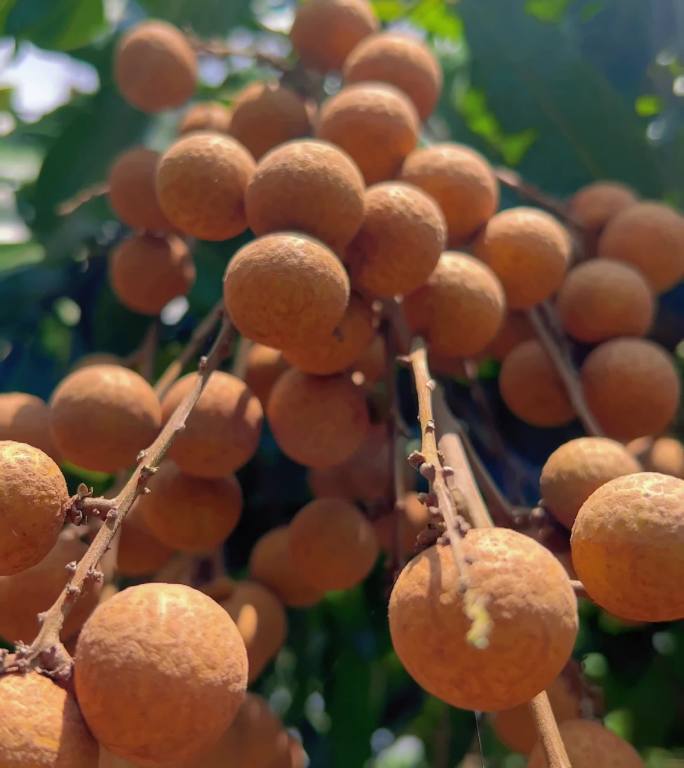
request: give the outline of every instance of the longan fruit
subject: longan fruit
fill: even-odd
[[[337,145],[347,152],[358,166],[368,185],[394,178],[406,157],[416,146],[419,134],[419,118],[412,103],[402,92],[390,85],[378,83],[362,83],[344,87],[341,91],[324,102],[321,107],[316,128],[316,136]]]
[[[644,336],[651,327],[655,312],[655,302],[650,286],[637,270],[622,262],[603,260],[591,260],[580,264],[569,272],[559,290],[556,304],[560,320],[566,332],[580,342],[593,343],[620,336]]]
[[[354,381],[356,376],[360,376],[364,384],[370,387],[381,380],[384,377],[387,366],[387,352],[385,340],[381,334],[376,334],[370,344],[352,366]]]
[[[597,722],[588,720],[574,719],[559,723],[560,735],[573,768],[593,768],[597,766],[604,768],[643,768],[644,764],[636,750],[627,742]],[[537,743],[531,753],[527,764],[528,768],[547,768],[548,764],[541,743]]]
[[[5,768],[86,768],[93,768],[97,765],[98,747],[86,727],[74,697],[47,677],[35,672],[24,674],[8,674],[0,677],[0,764]]]
[[[56,462],[60,459],[59,454],[53,442],[49,428],[50,410],[46,403],[40,398],[30,394],[21,392],[8,392],[0,394],[0,440],[11,440],[17,442],[25,443],[41,450]]]
[[[142,376],[122,366],[102,364],[78,369],[65,377],[53,393],[50,402],[50,423],[53,440],[61,454],[70,462],[90,470],[109,472],[125,468],[134,463],[138,452],[153,443],[161,424],[161,408],[154,390]]]
[[[565,442],[551,454],[542,469],[540,480],[540,488],[545,507],[567,528],[571,529],[580,507],[593,492],[605,483],[617,477],[638,472],[642,469],[639,463],[622,444],[608,438],[598,437],[582,437]]]
[[[489,267],[472,257],[459,252],[446,252],[441,255],[436,268],[423,287],[405,297],[404,306],[408,323],[416,331],[425,337],[433,354],[445,357],[471,357],[483,351],[495,337],[504,319],[506,302],[503,288],[497,277]]]
[[[249,557],[249,572],[251,579],[268,587],[285,605],[293,607],[310,607],[322,598],[322,590],[310,585],[301,575],[299,566],[291,558],[289,543],[289,528],[285,526],[278,526],[265,533],[255,544]]]
[[[105,364],[110,365],[122,366],[126,367],[124,358],[114,354],[104,352],[100,353],[96,352],[81,357],[74,363],[70,370],[75,371],[89,366]]]
[[[631,188],[621,183],[613,181],[595,181],[581,188],[573,195],[568,204],[568,211],[572,219],[579,223],[591,235],[598,235],[609,221],[621,211],[637,202],[637,196]]]
[[[140,509],[140,499],[127,515],[121,527],[117,553],[116,569],[119,574],[126,577],[137,577],[155,573],[161,569],[170,559],[173,553],[172,549],[163,544],[153,535],[145,521],[144,516]]]
[[[639,448],[631,443],[626,447],[637,456],[647,470],[677,477],[684,479],[684,446],[680,440],[672,437],[660,437]],[[641,439],[632,443],[643,443]]]
[[[364,392],[343,374],[326,377],[319,377],[303,373],[295,369],[290,369],[281,376],[274,386],[267,405],[267,417],[277,444],[288,457],[301,464],[312,467],[325,467],[340,463],[350,457],[361,444],[368,431],[369,415]]]
[[[153,583],[125,589],[99,605],[84,626],[79,636],[75,658],[75,688],[80,708],[91,731],[100,744],[118,756],[149,766],[187,758],[216,742],[233,720],[243,700],[247,682],[247,654],[241,637],[229,614],[207,596],[187,586]]]
[[[283,356],[281,351],[258,343],[252,343],[247,353],[244,380],[249,389],[256,395],[264,407],[267,402],[273,387],[279,376],[288,369],[289,365]]]
[[[182,105],[193,96],[197,81],[197,62],[195,54],[187,38],[178,28],[164,21],[151,20],[139,23],[121,37],[116,48],[114,59],[114,78],[123,98],[133,106],[144,112],[154,113]]]
[[[257,236],[279,231],[293,230],[304,232],[320,240],[336,251],[341,251],[359,230],[364,216],[364,183],[359,169],[345,152],[326,142],[314,140],[290,141],[272,150],[261,159],[248,186],[245,199],[247,218],[250,227]]]
[[[443,143],[416,149],[407,156],[403,164],[400,175],[401,180],[418,186],[434,198],[440,207],[446,219],[449,246],[457,247],[468,241],[487,220],[495,214],[499,203],[499,184],[491,165],[480,153],[464,145],[452,143]]]
[[[306,344],[311,336],[332,332],[344,315],[349,299],[349,280],[343,266],[333,252],[317,240],[295,233],[280,233],[264,236],[245,245],[232,258],[225,273],[223,286],[225,307],[235,325],[243,335],[255,341],[281,349]]]
[[[636,203],[624,209],[608,222],[598,242],[598,254],[600,258],[613,259],[626,262],[640,270],[655,291],[659,293],[674,287],[684,276],[684,217],[666,205],[649,201]]]
[[[402,555],[412,555],[415,550],[418,536],[427,526],[430,520],[430,514],[426,505],[420,501],[417,493],[411,491],[405,495],[401,509],[401,515],[398,521],[396,513],[386,514],[374,521],[373,526],[381,548],[390,554],[396,551],[396,528],[399,527],[399,545]]]
[[[214,101],[208,101],[195,104],[184,115],[178,127],[178,133],[181,135],[196,131],[208,131],[225,134],[229,133],[231,117],[231,110],[222,103]]]
[[[346,254],[353,284],[366,294],[387,298],[412,292],[424,284],[435,268],[446,243],[446,228],[443,215],[435,202],[418,188],[400,182],[386,182],[369,187],[365,195],[365,213],[360,230],[348,247]]]
[[[571,241],[565,228],[550,214],[533,208],[517,207],[497,213],[488,221],[475,243],[475,255],[491,267],[503,284],[508,305],[512,309],[525,309],[530,308],[550,297],[562,284],[571,254]]]
[[[255,163],[251,155],[241,144],[231,137],[209,132],[195,132],[179,138],[162,156],[157,167],[156,190],[160,206],[171,223],[181,232],[204,240],[217,241],[229,239],[243,232],[247,227],[244,206],[245,191],[255,169]]]
[[[268,768],[279,752],[287,750],[289,746],[288,737],[278,716],[273,712],[265,699],[253,693],[248,693],[232,724],[220,741],[220,748],[224,758],[221,768],[226,765],[243,766],[251,768]]]
[[[287,749],[284,754],[280,749],[279,753],[273,761],[269,763],[268,768],[306,768],[309,762],[301,743],[288,733],[287,736]]]
[[[147,234],[132,235],[120,243],[112,252],[109,265],[110,284],[114,292],[123,305],[135,312],[148,315],[157,315],[169,301],[178,296],[185,296],[194,284],[196,273],[194,262],[185,242],[174,235],[159,237]]]
[[[472,623],[465,612],[464,595],[451,548],[444,545],[432,546],[418,555],[405,566],[394,585],[389,604],[390,633],[395,652],[408,672],[421,687],[452,706],[481,711],[494,711],[513,707],[527,701],[550,685],[569,659],[578,629],[576,598],[563,567],[549,551],[528,537],[508,529],[493,528],[469,530],[460,544],[467,564],[468,592],[488,615],[491,623],[486,647],[476,647],[466,639]]]
[[[172,227],[160,207],[157,199],[155,183],[157,166],[160,156],[158,152],[142,147],[134,147],[119,154],[110,168],[108,180],[108,193],[110,205],[114,212],[122,222],[133,229],[153,231],[169,231]]]
[[[599,487],[582,505],[573,526],[571,540],[573,564],[590,597],[601,607],[620,618],[637,621],[666,621],[684,619],[684,593],[680,587],[684,581],[684,560],[681,555],[684,547],[684,480],[659,473],[642,472],[616,478]]]
[[[325,72],[332,70],[341,70],[348,55],[360,41],[377,30],[378,22],[371,4],[365,0],[308,0],[298,7],[290,35],[290,39],[294,49],[305,66]]]
[[[182,472],[201,478],[219,478],[230,474],[248,462],[257,450],[263,419],[263,410],[261,404],[242,380],[228,373],[216,371],[210,377],[196,405],[187,419],[185,428],[175,439],[168,454]],[[162,399],[162,419],[167,422],[180,402],[196,384],[198,373],[191,373],[178,380]]]
[[[507,311],[497,334],[493,340],[487,347],[485,351],[486,355],[491,357],[500,362],[517,346],[524,341],[536,338],[534,330],[524,312]]]
[[[593,350],[584,361],[581,370],[581,381],[588,407],[608,436],[625,441],[641,436],[657,434],[663,431],[675,416],[679,403],[681,386],[678,373],[669,354],[660,346],[648,340],[627,338],[606,341]]]

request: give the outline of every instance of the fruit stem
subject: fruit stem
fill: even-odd
[[[237,342],[236,349],[231,369],[231,373],[236,377],[244,380],[247,368],[249,352],[252,346],[252,341],[243,336],[240,336]]]
[[[561,738],[555,718],[552,710],[547,692],[543,690],[529,702],[529,707],[537,727],[548,768],[571,768],[570,760]]]
[[[107,195],[109,191],[109,184],[106,182],[97,182],[81,190],[72,197],[64,201],[58,205],[56,211],[59,216],[67,216],[74,212],[87,203],[94,199]]]
[[[560,200],[550,195],[524,179],[518,172],[506,167],[496,167],[495,172],[497,178],[502,185],[512,190],[521,197],[538,205],[551,213],[568,225],[578,231],[583,231],[583,225],[571,216],[566,205]]]
[[[184,32],[192,48],[199,53],[203,53],[220,58],[237,57],[252,59],[257,63],[266,65],[282,73],[288,73],[292,68],[285,59],[258,51],[252,48],[241,50],[230,47],[219,39],[203,39],[194,34],[191,29],[186,28]]]

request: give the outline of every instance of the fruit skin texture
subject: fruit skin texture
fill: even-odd
[[[643,768],[644,764],[636,750],[628,743],[595,721],[575,719],[560,723],[559,730],[573,768],[593,768],[597,766],[604,768]],[[527,764],[528,768],[547,768],[547,763],[541,744],[537,744],[531,753]]]
[[[401,554],[412,556],[415,550],[418,536],[427,526],[430,519],[430,515],[426,505],[420,502],[417,493],[409,491],[404,498],[400,521],[399,542]],[[395,530],[397,523],[395,512],[378,518],[373,524],[379,544],[386,553],[390,554],[396,551]]]
[[[309,0],[298,7],[290,35],[293,47],[305,65],[323,72],[341,69],[349,53],[361,40],[376,31],[378,23],[371,5],[365,0]]]
[[[110,365],[92,365],[75,371],[64,378],[52,395],[50,402],[52,437],[61,454],[71,462],[87,469],[105,472],[112,472],[133,464],[138,452],[152,443],[161,425],[161,408],[154,390],[142,376],[122,366]]]
[[[656,292],[666,291],[680,281],[684,275],[684,217],[664,204],[652,202],[640,202],[626,208],[609,221],[602,234],[598,243],[598,257],[625,261],[640,270]]]
[[[140,508],[141,497],[136,504],[127,515],[122,525],[117,554],[116,570],[120,575],[130,577],[142,576],[155,573],[167,563],[173,553],[171,549],[160,542],[152,533],[146,523]]]
[[[369,429],[369,417],[364,392],[343,374],[327,377],[319,377],[306,374],[292,368],[280,377],[273,389],[267,405],[267,417],[277,443],[281,449],[288,457],[301,464],[312,467],[325,467],[335,465],[349,458],[361,444]]]
[[[564,443],[551,454],[542,469],[540,481],[540,488],[545,507],[567,528],[571,529],[580,507],[593,492],[609,480],[641,471],[641,465],[622,444],[610,439],[601,437],[581,437]]]
[[[98,748],[83,721],[77,704],[73,697],[46,677],[34,672],[26,674],[11,674],[0,677],[0,764],[5,768],[96,768],[98,759]]]
[[[363,581],[370,572],[378,556],[378,543],[373,527],[356,506],[343,499],[319,498],[304,506],[295,516],[290,524],[289,543],[292,558],[299,564],[303,576],[314,586],[325,591],[332,590],[349,589]]]
[[[637,621],[666,621],[684,618],[684,593],[681,588],[684,578],[684,480],[667,475],[643,472],[616,478],[603,485],[590,496],[581,507],[572,530],[571,543],[573,564],[590,597],[601,607],[620,618]]]
[[[383,32],[367,37],[355,47],[345,61],[343,76],[346,83],[354,83],[366,81],[386,82],[400,89],[412,100],[421,120],[425,120],[433,111],[439,98],[442,85],[442,74],[440,65],[428,47],[420,41],[402,34]]]
[[[280,233],[265,236],[251,242],[239,250],[231,260],[224,276],[224,301],[226,309],[239,331],[252,340],[281,349],[288,345],[295,346],[306,344],[311,336],[332,332],[344,315],[349,299],[349,279],[339,259],[322,243],[306,236],[293,233]]]
[[[289,365],[283,356],[281,351],[262,344],[252,343],[247,353],[244,380],[247,385],[265,407],[273,387],[278,378],[288,369]]]
[[[178,133],[182,135],[195,131],[210,131],[220,133],[228,134],[230,125],[231,115],[231,110],[223,104],[219,102],[202,102],[194,105],[186,112],[178,127]]]
[[[197,63],[195,54],[184,34],[177,28],[166,22],[153,20],[140,23],[121,37],[116,49],[114,63],[114,79],[124,99],[137,108],[145,112],[154,113],[182,105],[191,97],[195,89],[197,78]]]
[[[417,145],[419,130],[419,119],[413,105],[403,93],[392,86],[378,83],[361,83],[344,87],[340,92],[322,104],[316,129],[317,137],[337,145],[347,152],[359,167],[367,185],[394,178],[406,157]]]
[[[157,315],[169,301],[178,296],[186,295],[194,283],[196,274],[194,262],[185,242],[173,235],[162,238],[146,234],[130,236],[116,247],[111,255],[109,267],[110,282],[113,290],[123,305],[133,311],[149,315]]]
[[[354,236],[362,224],[364,213],[364,183],[359,169],[346,153],[329,143],[315,140],[301,140],[289,142],[270,151],[259,163],[246,192],[246,209],[249,226],[257,236],[278,231],[291,230],[302,231],[320,240],[336,251],[340,251]]]
[[[684,446],[678,439],[670,437],[661,437],[642,446],[642,440],[634,441],[637,445],[631,443],[626,447],[639,458],[647,470],[675,476],[684,479]]]
[[[499,378],[499,387],[502,398],[511,412],[526,423],[539,427],[551,427],[566,424],[574,419],[575,413],[562,382],[555,369],[551,360],[540,343],[534,339],[518,344],[503,360]]]
[[[568,211],[571,217],[582,225],[592,235],[598,235],[610,220],[621,211],[637,202],[637,198],[633,190],[627,186],[618,182],[606,181],[597,181],[584,186],[575,193],[568,203]]]
[[[11,576],[39,563],[54,546],[64,521],[66,506],[69,498],[65,481],[59,468],[51,458],[38,449],[24,443],[2,440],[0,444],[0,576]]]
[[[588,406],[608,436],[621,440],[629,440],[640,436],[657,434],[664,430],[676,414],[680,397],[680,380],[671,358],[663,348],[649,340],[622,338],[605,342],[594,349],[584,361],[581,371],[581,381]]]
[[[561,286],[571,256],[571,242],[567,232],[561,224],[548,213],[533,208],[519,207],[506,210],[496,214],[489,221],[475,242],[475,255],[490,266],[502,282],[506,295],[508,306],[512,309],[524,309],[532,307],[548,298]]]
[[[508,311],[505,316],[498,332],[494,339],[487,347],[485,353],[500,362],[517,346],[524,341],[536,338],[534,331],[527,318],[526,314],[522,312]]]
[[[238,630],[229,615],[209,597],[184,585],[144,584],[120,592],[98,606],[79,635],[75,659],[75,684],[78,701],[86,721],[97,740],[112,753],[143,765],[154,766],[173,760],[186,759],[216,741],[233,720],[243,700],[247,681],[247,654]]]
[[[441,255],[436,268],[422,287],[407,296],[404,301],[407,320],[411,327],[426,338],[430,348],[430,352],[442,357],[470,357],[483,351],[496,336],[504,319],[505,311],[505,295],[498,278],[490,268],[468,255],[456,252],[446,252]]]
[[[59,454],[52,440],[49,426],[50,416],[50,410],[46,403],[40,398],[30,394],[21,392],[8,392],[0,394],[0,440],[10,440],[34,446],[50,456],[55,462],[59,461]]]
[[[639,272],[628,265],[616,261],[600,260],[590,260],[579,265],[569,272],[560,288],[557,298],[557,308],[562,325],[569,335],[581,342],[594,343],[618,336],[644,336],[652,326],[655,310],[654,298],[649,285]]]
[[[131,228],[152,231],[169,231],[172,227],[160,207],[156,195],[156,172],[160,154],[144,147],[133,147],[117,156],[109,171],[109,202],[116,215]]]
[[[531,539],[510,529],[472,529],[463,538],[462,549],[468,565],[469,587],[474,597],[484,601],[492,624],[487,648],[477,649],[465,639],[472,622],[465,616],[452,550],[447,546],[433,546],[419,554],[405,566],[394,586],[389,603],[390,632],[394,649],[405,668],[421,687],[451,705],[459,708],[492,711],[512,707],[527,701],[549,685],[558,675],[570,656],[578,628],[576,599],[569,581],[561,565],[549,551]]]
[[[242,145],[231,137],[209,132],[195,132],[180,138],[164,153],[159,162],[156,180],[157,196],[162,210],[175,227],[186,234],[205,240],[218,241],[233,237],[243,232],[247,227],[244,206],[245,191],[255,169],[254,159]]]
[[[446,241],[446,226],[440,209],[430,197],[417,188],[403,183],[387,182],[375,185],[367,190],[365,197],[365,214],[361,228],[347,250],[346,257],[352,277],[352,283],[362,291],[371,295],[386,298],[411,292],[423,285],[435,268]]]

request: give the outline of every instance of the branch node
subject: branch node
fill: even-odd
[[[71,574],[75,573],[78,564],[77,561],[69,561],[65,566],[66,571]]]
[[[407,459],[408,462],[411,467],[417,470],[425,463],[426,459],[425,455],[420,451],[413,450],[409,455]]]

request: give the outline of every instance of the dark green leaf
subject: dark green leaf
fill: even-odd
[[[141,0],[141,4],[148,12],[150,16],[167,20],[181,27],[189,27],[198,34],[204,36],[219,36],[225,34],[237,25],[254,26],[254,20],[250,5],[249,0],[200,0]]]
[[[72,50],[88,43],[105,30],[105,18],[102,0],[16,0],[6,17],[3,33],[20,39],[27,39],[39,46],[47,49]],[[0,9],[0,20],[2,20],[2,9]]]

